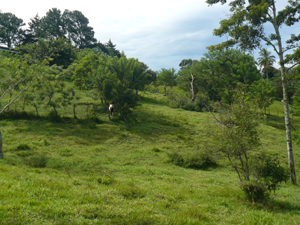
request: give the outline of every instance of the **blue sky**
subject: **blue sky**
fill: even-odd
[[[63,12],[65,9],[81,11],[90,21],[90,26],[94,28],[96,39],[104,43],[111,39],[118,49],[125,52],[126,56],[137,58],[148,65],[152,69],[156,71],[162,68],[172,68],[179,69],[178,65],[182,59],[200,59],[206,51],[207,46],[222,42],[225,38],[214,37],[212,34],[214,28],[218,28],[220,20],[227,18],[229,14],[229,8],[225,5],[221,6],[220,4],[209,7],[204,0],[159,0],[143,1],[131,0],[123,1],[119,0],[101,1],[94,2],[90,0],[80,1],[58,0],[46,1],[28,0],[26,1],[17,0],[2,2],[0,8],[1,12],[10,12],[21,18],[27,23],[38,13],[41,17],[45,15],[48,10],[52,8],[58,8]],[[278,8],[282,8],[286,4],[287,0],[280,0]],[[296,30],[299,32],[299,25]]]

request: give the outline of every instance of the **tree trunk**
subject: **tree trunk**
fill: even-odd
[[[76,112],[76,104],[73,104],[73,111],[74,119],[77,119]]]
[[[286,135],[287,143],[288,163],[290,171],[290,180],[293,184],[297,184],[296,177],[295,167],[294,162],[293,152],[292,145],[291,130],[291,126],[289,112],[288,98],[287,91],[287,84],[285,80],[283,71],[281,72],[281,76],[283,91],[283,101],[284,105],[285,123]],[[283,68],[280,69],[283,70]]]
[[[279,30],[279,28],[277,24],[276,15],[276,11],[275,2],[273,2],[273,7],[272,7],[274,19],[273,24],[277,37],[278,48],[279,50],[277,53],[279,57],[280,63],[281,79],[283,91],[283,102],[284,106],[285,122],[286,135],[287,143],[288,163],[290,171],[290,180],[293,184],[297,184],[296,177],[295,167],[294,162],[292,146],[291,130],[291,126],[289,113],[288,96],[287,83],[285,79],[286,72],[284,64],[284,60],[282,44],[281,36]]]
[[[0,158],[1,158],[5,157],[3,155],[2,147],[3,145],[2,138],[2,134],[0,129]]]

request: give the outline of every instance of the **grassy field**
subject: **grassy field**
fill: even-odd
[[[211,113],[200,113],[171,108],[165,105],[163,96],[146,93],[142,93],[141,105],[134,110],[134,120],[127,124],[115,119],[110,122],[106,113],[100,114],[98,122],[86,120],[77,121],[66,119],[60,122],[52,122],[44,118],[26,119],[2,119],[0,123],[3,139],[4,159],[0,161],[0,224],[143,224],[289,224],[300,224],[300,188],[289,183],[283,184],[269,204],[252,204],[245,200],[244,194],[239,187],[237,174],[233,171],[226,160],[218,159],[218,167],[205,170],[187,169],[173,165],[168,155],[174,151],[189,155],[201,150],[211,141],[205,132],[211,120]],[[282,106],[278,101],[270,107],[270,113],[260,126],[263,148],[270,153],[278,155],[283,164],[287,163],[286,145]],[[299,146],[294,144],[294,154],[297,174],[300,178],[300,157]],[[300,129],[300,119],[294,116],[293,123],[294,129]]]

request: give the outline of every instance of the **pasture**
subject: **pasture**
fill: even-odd
[[[300,224],[300,187],[285,183],[268,204],[252,204],[245,200],[244,194],[238,185],[239,181],[237,175],[224,158],[217,158],[218,166],[204,170],[188,169],[173,165],[168,155],[173,152],[179,152],[185,155],[196,154],[204,149],[212,141],[205,131],[211,125],[212,115],[208,112],[194,112],[171,108],[165,104],[164,96],[144,92],[138,107],[133,112],[133,119],[128,123],[115,119],[109,120],[107,112],[97,114],[98,120],[85,119],[75,120],[66,118],[56,123],[44,118],[13,119],[4,117],[0,122],[3,139],[4,159],[0,160],[0,223],[9,225],[18,224],[171,224]],[[260,127],[261,132],[262,148],[274,155],[278,155],[283,164],[287,164],[286,145],[282,104],[276,101],[270,108],[268,118],[262,120]],[[300,148],[294,142],[294,155],[298,180],[300,176]],[[293,125],[296,130],[300,129],[299,117],[293,117]]]

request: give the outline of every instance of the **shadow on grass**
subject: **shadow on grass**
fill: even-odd
[[[296,205],[292,204],[289,202],[280,201],[273,199],[271,199],[268,203],[262,204],[257,204],[254,206],[258,209],[262,210],[266,210],[274,212],[276,212],[280,213],[280,212],[284,213],[296,211],[300,212],[300,205]]]
[[[284,130],[285,130],[284,118],[280,117],[281,116],[267,115],[267,118],[264,120],[263,121],[266,125],[271,126],[277,129]]]
[[[145,139],[154,138],[158,138],[164,135],[175,135],[178,139],[180,135],[182,140],[186,140],[190,138],[190,134],[194,131],[187,126],[184,126],[184,122],[174,116],[166,115],[163,110],[159,111],[150,110],[144,109],[140,109],[132,114],[134,121],[125,125],[128,131],[137,135]]]
[[[160,100],[156,99],[143,96],[139,96],[140,98],[140,102],[143,103],[151,104],[162,105],[166,105],[166,102],[164,100]]]

